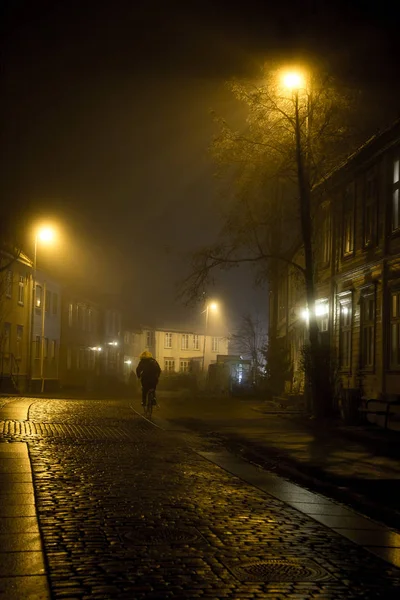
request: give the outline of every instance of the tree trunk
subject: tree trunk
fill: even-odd
[[[296,146],[296,157],[298,180],[301,228],[305,259],[305,284],[309,323],[310,363],[310,372],[305,375],[310,379],[312,412],[316,416],[324,416],[324,402],[321,370],[319,366],[320,349],[318,325],[316,320],[315,307],[316,294],[315,287],[315,267],[313,254],[312,241],[311,198],[308,170],[303,152],[299,114],[298,94],[296,91],[295,102],[295,124]]]

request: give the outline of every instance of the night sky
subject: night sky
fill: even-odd
[[[1,137],[1,203],[21,209],[29,218],[52,215],[62,223],[69,253],[62,261],[62,267],[112,293],[123,290],[125,303],[135,321],[171,325],[190,317],[175,300],[175,284],[184,274],[188,252],[215,240],[223,207],[207,150],[214,131],[210,108],[228,117],[234,107],[223,82],[232,77],[258,75],[261,64],[271,57],[285,62],[306,56],[322,58],[339,78],[364,90],[372,107],[382,107],[382,124],[396,114],[398,103],[398,45],[399,9],[389,9],[388,1],[370,6],[360,2],[284,2],[283,6],[251,0],[237,5],[231,2],[174,2],[158,3],[138,1],[82,2],[26,2],[15,0],[2,2]],[[263,312],[268,290],[252,290],[250,270],[240,269],[223,277],[211,293],[223,300],[226,314],[236,316],[249,311]]]

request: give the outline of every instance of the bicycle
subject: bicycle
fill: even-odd
[[[147,393],[146,398],[143,409],[144,409],[144,414],[145,418],[151,420],[152,413],[154,404],[155,404],[155,391],[154,389],[150,389]]]

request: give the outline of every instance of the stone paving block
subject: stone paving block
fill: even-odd
[[[10,577],[0,578],[0,598],[4,598],[6,600],[20,600],[24,598],[31,600],[51,600],[51,596],[46,576],[34,575],[32,576]]]
[[[43,575],[45,572],[45,567],[43,553],[40,551],[28,551],[14,552],[0,552],[0,578],[3,577],[35,575]]]

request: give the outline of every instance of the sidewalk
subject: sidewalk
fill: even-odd
[[[160,599],[170,598],[243,599],[328,598],[335,600],[348,599],[397,598],[400,584],[400,570],[392,566],[400,549],[400,536],[327,500],[253,467],[227,453],[196,453],[176,434],[163,431],[135,414],[127,403],[114,400],[104,401],[38,400],[32,407],[30,398],[16,406],[14,416],[10,402],[0,414],[0,448],[28,449],[33,478],[34,496],[30,495],[29,510],[34,509],[41,537],[25,528],[23,509],[29,492],[18,490],[18,473],[26,473],[28,461],[7,463],[8,459],[0,454],[1,507],[5,507],[4,474],[9,478],[9,492],[19,513],[13,516],[1,512],[0,557],[0,597],[12,600],[23,597],[46,599],[50,597],[45,585],[34,588],[38,576],[44,583],[43,564],[52,599]],[[348,540],[351,535],[357,535],[356,544]],[[337,525],[325,525],[335,517]]]

